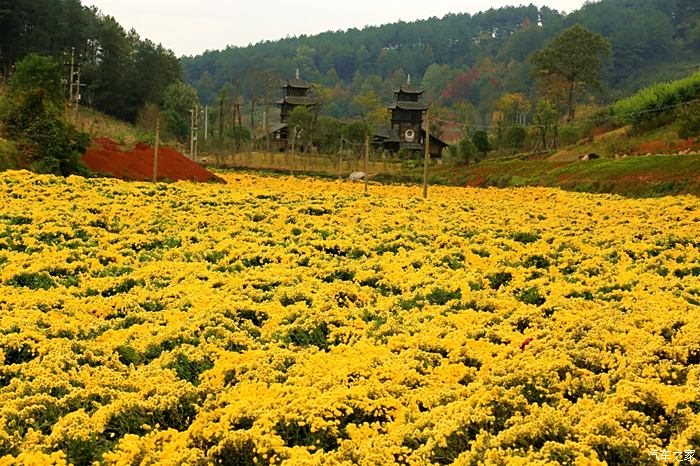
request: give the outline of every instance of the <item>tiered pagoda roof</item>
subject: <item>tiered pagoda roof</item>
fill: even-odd
[[[284,84],[283,88],[287,88],[308,89],[312,87],[312,85],[311,84],[299,78],[299,77],[298,73],[295,79],[285,81],[285,86]]]
[[[403,83],[398,89],[394,89],[393,92],[397,95],[402,93],[405,94],[413,94],[420,95],[424,93],[424,90],[421,88],[413,85],[409,83]]]
[[[421,102],[407,101],[397,101],[388,108],[391,110],[397,109],[404,110],[416,110],[425,111],[429,107],[425,103]]]
[[[398,88],[393,90],[395,101],[389,108],[391,112],[391,128],[375,128],[373,144],[390,152],[396,153],[403,149],[416,152],[423,149],[428,134],[423,126],[424,112],[428,110],[429,105],[420,99],[425,90],[411,84],[409,75],[407,81]],[[448,145],[433,135],[430,135],[428,145],[431,156],[441,156],[442,150]]]
[[[307,96],[286,96],[281,100],[277,101],[277,105],[288,104],[294,106],[305,105],[310,106],[315,105],[319,102],[317,100]]]
[[[283,86],[285,90],[285,95],[282,100],[277,101],[277,104],[281,106],[285,105],[293,107],[302,105],[307,106],[313,106],[318,104],[318,100],[315,99],[308,96],[308,91],[313,85],[301,79],[299,69],[297,69],[295,78],[291,80],[287,80]]]

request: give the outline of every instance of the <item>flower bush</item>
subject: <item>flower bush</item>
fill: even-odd
[[[419,198],[419,187],[371,186],[371,196],[363,196],[362,186],[344,182],[229,174],[226,185],[154,184],[5,172],[0,179],[0,464],[90,465],[321,464],[402,465],[649,464],[649,451],[664,449],[683,451],[700,447],[700,200],[691,196],[640,200],[539,188],[509,189],[431,188],[429,202]]]

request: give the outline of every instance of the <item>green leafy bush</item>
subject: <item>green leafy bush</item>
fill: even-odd
[[[30,55],[17,65],[18,72],[14,75],[7,94],[0,105],[0,118],[7,136],[18,142],[24,160],[34,171],[67,176],[73,174],[87,175],[87,170],[81,162],[80,157],[90,144],[90,136],[80,132],[63,120],[61,116],[63,103],[60,87],[60,66],[49,58]]]
[[[523,148],[525,141],[527,137],[527,131],[523,127],[519,126],[514,126],[507,129],[504,135],[504,142],[506,147],[510,149],[520,150]]]
[[[484,155],[492,149],[491,145],[489,141],[488,136],[486,132],[482,130],[477,130],[472,137],[472,141],[476,148]]]
[[[559,128],[559,143],[565,146],[570,145],[576,143],[579,139],[579,130],[576,125],[564,125]]]
[[[693,137],[700,137],[700,103],[696,103],[681,110],[678,115],[680,125],[678,134],[680,138],[687,139]]]
[[[700,71],[684,79],[671,82],[657,84],[646,88],[631,97],[616,102],[612,107],[614,115],[622,121],[635,126],[640,126],[645,123],[653,120],[663,114],[673,113],[674,109],[679,105],[700,98]]]

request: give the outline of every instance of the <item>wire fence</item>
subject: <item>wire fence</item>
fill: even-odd
[[[203,155],[198,162],[211,166],[222,168],[246,168],[260,170],[282,171],[293,173],[308,173],[323,174],[345,178],[352,172],[364,171],[364,157],[348,154],[342,157],[338,155],[300,154],[293,154],[289,152],[243,152],[224,155]],[[393,158],[374,155],[368,162],[367,167],[369,175],[388,174],[394,175],[408,173],[411,169],[410,163]]]

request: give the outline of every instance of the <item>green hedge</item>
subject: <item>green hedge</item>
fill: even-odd
[[[650,121],[662,114],[672,112],[682,104],[700,99],[700,71],[686,78],[671,82],[657,84],[646,88],[631,97],[616,102],[612,107],[614,115],[623,122],[637,126],[645,122]]]

